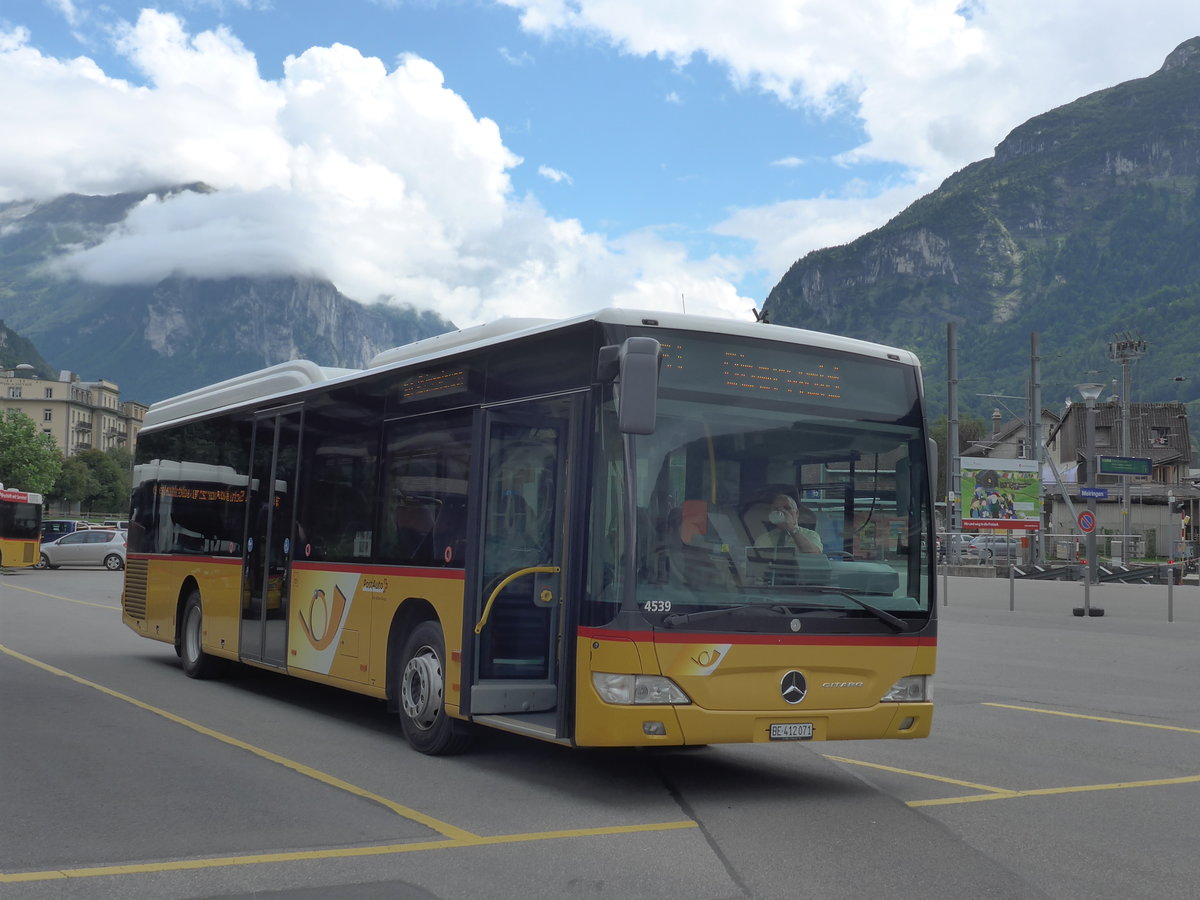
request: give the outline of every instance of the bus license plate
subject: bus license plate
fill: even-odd
[[[769,730],[769,740],[801,740],[813,738],[813,723],[771,723]]]

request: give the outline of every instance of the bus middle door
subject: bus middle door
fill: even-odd
[[[473,673],[468,707],[472,717],[505,716],[507,726],[546,737],[563,737],[560,693],[563,562],[569,544],[570,526],[568,460],[573,457],[572,433],[579,397],[569,396],[513,404],[484,411],[480,501],[480,541],[475,564],[473,616],[468,604],[468,630],[473,632]]]
[[[243,565],[242,610],[239,645],[241,659],[283,668],[287,661],[287,639],[292,528],[302,413],[297,409],[291,411],[276,411],[258,416],[255,421],[248,509],[247,539]]]

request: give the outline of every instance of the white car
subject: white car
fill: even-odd
[[[125,566],[127,545],[125,532],[108,529],[88,529],[70,533],[51,541],[42,543],[40,560],[34,568],[43,569],[53,569],[62,566],[102,566],[111,571],[121,570]]]

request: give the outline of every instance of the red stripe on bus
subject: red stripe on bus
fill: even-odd
[[[239,557],[225,557],[138,553],[129,553],[128,558],[132,560],[160,560],[166,562],[184,562],[196,564],[209,564],[241,566],[243,560]]]
[[[647,642],[688,644],[701,643],[729,643],[737,645],[812,645],[855,646],[936,646],[936,637],[928,636],[844,635],[754,635],[735,633],[696,632],[692,633],[671,633],[648,631],[619,631],[588,627],[578,629],[577,636],[587,639],[614,639]]]
[[[310,561],[292,563],[292,569],[299,571],[326,571],[345,572],[355,574],[383,574],[401,577],[426,578],[437,578],[460,581],[465,579],[465,572],[461,569],[428,568],[372,565],[361,565],[325,562]],[[183,555],[132,553],[127,556],[134,560],[156,560],[196,564],[241,565],[243,560],[239,557],[214,557]]]
[[[400,566],[362,565],[335,563],[326,563],[317,561],[293,562],[292,570],[309,571],[329,571],[344,572],[353,574],[384,575],[419,578],[437,578],[453,580],[465,580],[465,572],[461,569],[429,568]]]

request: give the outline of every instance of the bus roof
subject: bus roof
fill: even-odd
[[[463,351],[479,349],[523,337],[590,322],[724,334],[831,349],[918,366],[917,357],[909,351],[842,336],[796,328],[732,319],[667,312],[609,308],[563,320],[535,318],[504,318],[442,334],[380,352],[370,360],[365,370],[323,367],[307,360],[292,360],[203,387],[150,405],[143,422],[144,429],[261,399],[286,396],[317,385],[387,369],[415,366]]]

